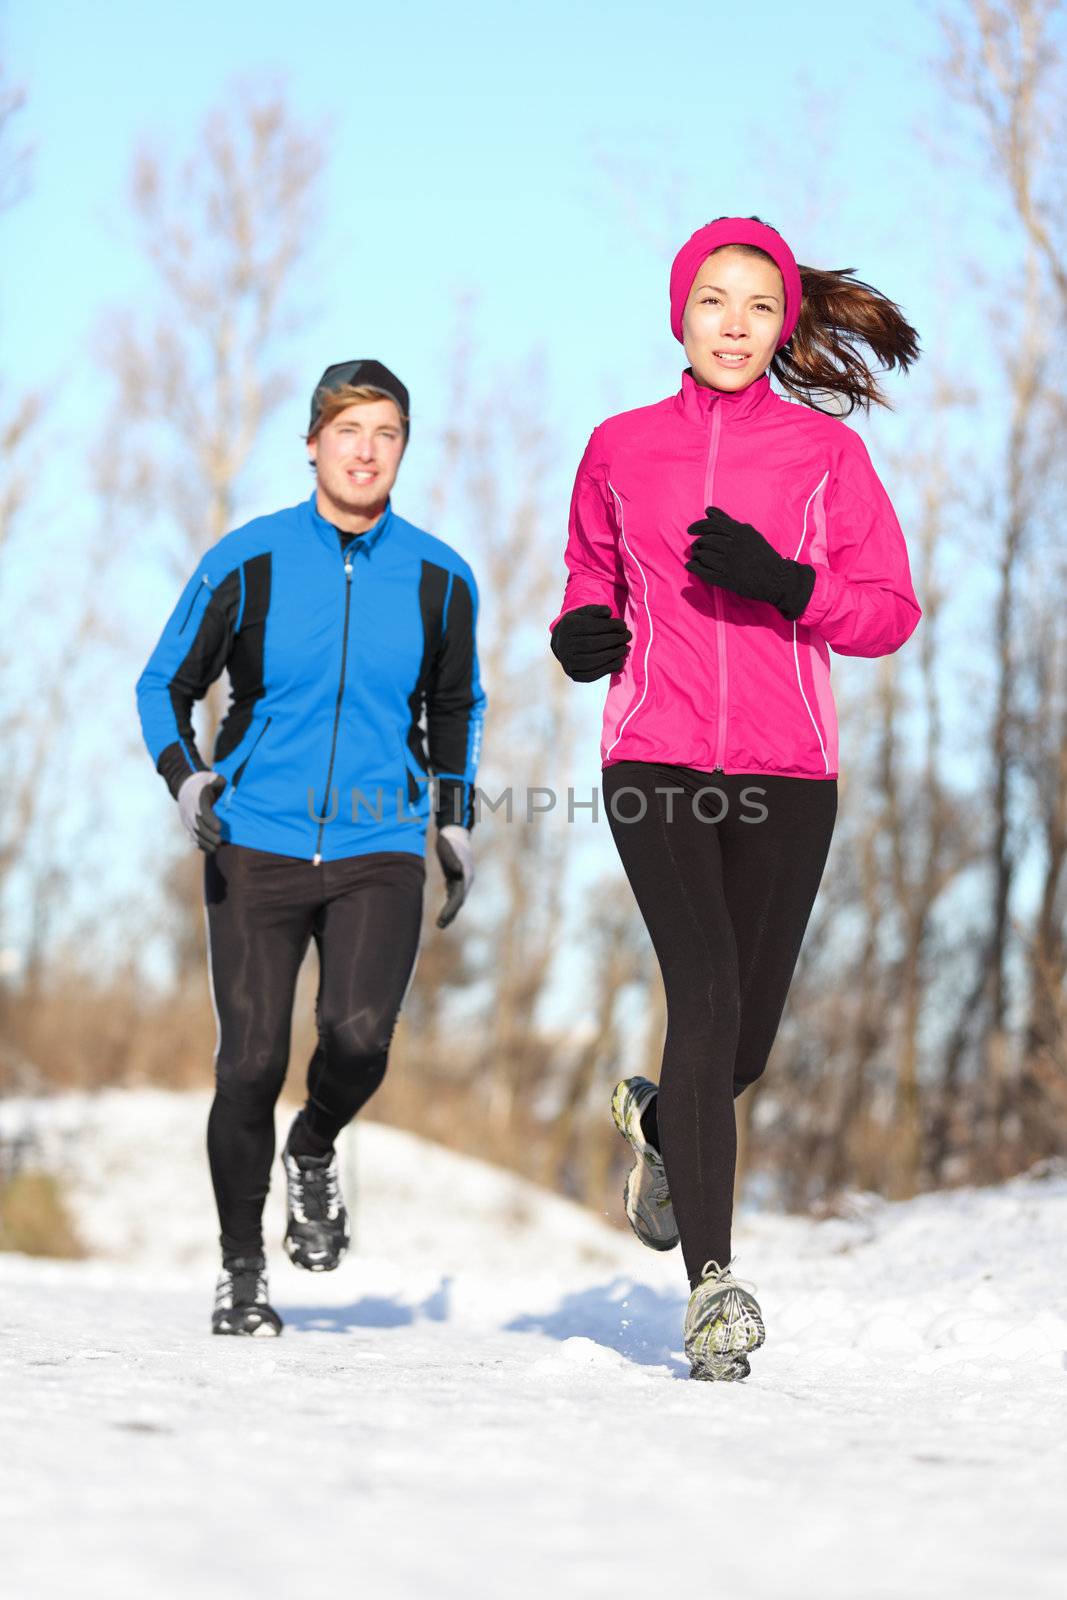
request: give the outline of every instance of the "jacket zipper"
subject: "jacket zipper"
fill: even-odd
[[[726,740],[727,668],[725,629],[721,586],[713,585],[713,602],[717,620],[719,699],[714,771],[725,772],[723,764]],[[713,505],[715,471],[722,423],[722,404],[713,406],[711,436],[705,467],[703,507]]]
[[[209,597],[213,591],[213,587],[208,576],[204,573],[200,584],[192,596],[184,619],[179,630],[179,636],[184,632],[192,616],[194,610],[206,587]]]
[[[346,580],[342,651],[339,686],[336,703],[330,756],[326,781],[324,801],[319,811],[320,820],[312,864],[322,864],[321,848],[329,801],[346,673],[352,579],[352,553],[345,555],[344,569]]]

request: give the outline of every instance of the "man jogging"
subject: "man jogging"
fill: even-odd
[[[274,1108],[286,1074],[296,977],[312,937],[319,955],[318,1043],[308,1068],[306,1101],[291,1126],[282,1156],[289,1198],[285,1248],[293,1262],[312,1271],[335,1269],[348,1246],[348,1221],[339,1186],[334,1140],[383,1081],[391,1037],[414,970],[421,926],[426,828],[432,808],[447,896],[437,926],[452,922],[472,882],[473,789],[485,703],[476,652],[477,590],[471,569],[456,550],[395,514],[389,499],[410,434],[408,390],[384,365],[367,358],[329,366],[313,393],[307,447],[317,484],[308,500],[232,530],[206,553],[190,579],[136,686],[145,742],[191,837],[204,850],[209,969],[218,1023],[216,1091],[208,1123],[208,1147],[223,1256],[212,1323],[215,1334],[280,1334],[283,1322],[269,1302],[261,1223],[274,1151]],[[192,707],[226,668],[232,695],[208,766],[194,743]]]

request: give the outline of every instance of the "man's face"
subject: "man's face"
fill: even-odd
[[[353,404],[336,415],[308,444],[308,458],[315,465],[319,489],[333,508],[351,515],[377,515],[390,493],[396,478],[405,444],[404,431],[398,407],[394,401],[384,397],[380,400]]]

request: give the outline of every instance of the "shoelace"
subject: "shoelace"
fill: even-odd
[[[731,1272],[734,1257],[724,1267],[720,1267],[717,1261],[712,1260],[706,1261],[700,1272],[700,1286],[709,1279],[725,1288],[736,1288],[741,1289],[755,1297],[755,1285],[748,1281],[736,1279]]]
[[[267,1298],[267,1285],[266,1268],[257,1264],[247,1265],[242,1262],[235,1262],[233,1267],[224,1267],[216,1288],[216,1309],[222,1309],[237,1305],[266,1303]]]
[[[304,1165],[301,1159],[290,1156],[289,1161],[297,1174],[292,1201],[302,1221],[329,1221],[335,1219],[340,1207],[340,1192],[335,1155],[325,1164]],[[315,1158],[303,1158],[303,1162],[311,1162]]]

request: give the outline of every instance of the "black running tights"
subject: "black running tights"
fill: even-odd
[[[691,1286],[709,1259],[724,1265],[731,1259],[731,1225],[736,1156],[735,1098],[760,1077],[770,1054],[828,854],[837,811],[837,781],[772,775],[710,774],[679,766],[625,760],[603,769],[602,790],[612,834],[658,958],[666,992],[668,1016],[657,1109],[659,1140]]]
[[[287,1071],[294,995],[298,973],[311,938],[316,941],[320,970],[316,1015],[318,1042],[307,1071],[307,1100],[300,1117],[306,1154],[330,1149],[337,1135],[379,1087],[385,1072],[389,1045],[417,958],[425,873],[424,858],[409,852],[386,851],[318,864],[225,843],[204,864],[210,974],[218,1022],[215,1096],[209,1117],[208,1150],[224,1255],[253,1253],[262,1246],[261,1222],[274,1152],[274,1108]]]

